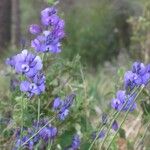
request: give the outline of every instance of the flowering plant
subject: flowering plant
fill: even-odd
[[[7,124],[14,124],[9,128],[11,131],[11,136],[12,141],[11,149],[59,149],[72,150],[85,149],[92,150],[99,138],[100,140],[100,149],[106,146],[106,149],[109,149],[116,136],[126,119],[129,113],[132,113],[137,107],[137,99],[141,93],[147,93],[146,89],[150,81],[150,64],[145,65],[140,62],[133,63],[131,70],[126,72],[124,76],[123,88],[118,90],[114,98],[110,101],[109,108],[112,108],[110,112],[102,113],[102,114],[97,127],[92,126],[89,113],[89,109],[91,109],[92,102],[89,102],[90,97],[87,93],[87,87],[82,67],[79,61],[79,55],[73,61],[66,62],[57,55],[62,51],[61,42],[65,35],[65,23],[63,19],[59,17],[57,8],[53,6],[54,7],[48,7],[41,11],[41,25],[34,24],[29,26],[29,32],[33,35],[33,39],[31,41],[30,50],[24,48],[21,53],[7,59],[5,63],[11,67],[15,76],[15,80],[12,80],[11,85],[13,92],[11,99],[13,99],[14,109],[12,113],[12,122]],[[123,121],[119,124],[117,120],[120,114],[124,114]],[[116,132],[112,138],[110,131]],[[108,138],[110,138],[107,145],[104,145]],[[147,127],[150,125],[147,122]]]

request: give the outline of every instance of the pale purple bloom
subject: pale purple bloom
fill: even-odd
[[[50,141],[48,140],[52,140],[56,137],[57,133],[57,128],[52,126],[48,127],[45,127],[45,128],[41,130],[39,134],[42,139],[46,142]]]
[[[117,121],[115,120],[112,125],[112,129],[115,131],[117,131],[119,127]]]
[[[134,73],[131,71],[127,71],[125,74],[124,79],[125,89],[130,91],[136,86],[138,86],[142,84],[142,79],[139,77],[141,76],[139,76],[135,73]]]
[[[150,73],[149,72],[145,73],[142,77],[141,75],[142,83],[142,84],[147,85],[150,80]]]
[[[22,145],[23,144],[30,138],[30,136],[34,135],[32,134],[31,133],[27,131],[27,134],[21,138],[19,137],[21,137],[20,134],[20,133],[16,136],[16,140],[15,144],[13,148],[13,150],[18,150]],[[34,144],[36,144],[34,141],[34,139],[36,136],[34,138],[29,140],[23,147],[24,148],[26,148],[30,150],[33,150],[34,146]]]
[[[69,95],[64,99],[66,100],[61,100],[60,98],[56,98],[54,101],[53,106],[55,112],[58,113],[57,116],[61,121],[62,119],[62,121],[66,119],[66,118],[69,114],[69,110],[73,103],[73,101],[76,95],[74,93]]]
[[[73,93],[69,95],[65,98],[63,105],[63,107],[67,109],[70,108],[73,103],[74,100],[76,96],[77,95]]]
[[[31,41],[31,47],[32,47],[38,52],[48,52],[56,54],[56,53],[60,53],[61,51],[60,47],[61,45],[59,41],[59,39],[60,38],[56,37],[55,36],[52,32],[48,31],[44,31],[42,35],[37,37],[37,38]]]
[[[29,97],[31,97],[35,95],[39,95],[45,91],[45,76],[42,74],[36,74],[32,79],[32,83],[30,79],[30,81],[22,81],[20,85],[20,89],[22,92],[26,92],[27,93]]]
[[[53,7],[47,7],[49,8],[45,8],[45,9],[41,11],[41,20],[42,24],[46,26],[50,25],[50,21],[49,21],[51,17],[51,16],[55,15],[57,12],[57,10]]]
[[[72,150],[76,150],[79,149],[80,145],[80,139],[79,135],[74,135],[74,138],[73,136],[71,147],[74,149]]]
[[[58,114],[58,118],[63,121],[64,121],[69,114],[69,110],[65,108],[62,108]]]
[[[132,72],[137,74],[140,75],[144,75],[145,71],[146,73],[146,68],[144,64],[140,62],[134,62],[132,66]]]
[[[41,12],[41,20],[43,25],[48,26],[48,30],[45,30],[39,35],[34,39],[31,42],[31,47],[35,49],[38,52],[49,52],[55,54],[60,53],[61,51],[61,45],[60,40],[65,36],[64,29],[65,24],[64,20],[61,19],[57,14],[57,12],[55,8],[54,7],[51,7],[47,8],[42,11]]]
[[[15,69],[17,73],[25,74],[28,77],[32,77],[41,70],[43,66],[41,58],[39,56],[35,56],[35,55],[29,52],[27,51],[29,50],[23,50],[21,53],[16,55],[9,59],[7,59],[7,64],[11,64],[9,65]]]
[[[117,97],[113,99],[112,98],[111,104],[112,108],[113,108],[118,111],[127,111],[130,107],[130,111],[133,111],[136,107],[136,102],[135,104],[134,99],[136,95],[137,94],[127,95],[126,95],[125,91],[118,91],[117,93]]]
[[[54,100],[53,105],[53,107],[55,110],[59,109],[62,105],[63,101],[58,97]]]
[[[34,24],[30,25],[29,29],[30,33],[36,35],[41,33],[42,32],[42,28],[38,25],[37,24]]]

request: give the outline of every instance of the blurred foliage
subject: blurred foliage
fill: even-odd
[[[150,2],[147,2],[144,7],[143,14],[141,16],[137,17],[130,17],[129,22],[130,22],[132,26],[132,30],[133,30],[131,39],[132,43],[130,49],[131,49],[130,52],[132,57],[137,59],[142,60],[147,63],[150,61],[150,48],[149,50],[150,44]]]
[[[64,47],[64,53],[65,57],[67,57],[71,59],[78,53],[81,57],[81,62],[86,63],[96,67],[97,64],[104,61],[105,60],[109,60],[118,53],[117,50],[118,42],[117,37],[114,31],[115,25],[113,19],[114,19],[114,15],[112,7],[112,5],[108,5],[108,2],[104,1],[94,1],[96,0],[89,2],[82,1],[77,5],[74,6],[69,12],[65,14],[66,26],[67,40]],[[83,6],[85,8],[87,9],[83,9]]]
[[[65,12],[64,16],[66,23],[66,30],[67,36],[66,34],[67,39],[64,46],[64,51],[63,55],[68,58],[73,59],[74,55],[79,54],[82,62],[96,68],[96,66],[105,61],[111,60],[117,56],[121,48],[128,48],[130,44],[130,39],[131,29],[129,24],[126,20],[128,19],[130,15],[134,15],[136,10],[135,7],[136,3],[126,0],[115,0],[111,1],[105,0],[97,0],[89,1],[82,0],[80,1],[76,1],[76,3],[65,5],[63,12]],[[62,1],[62,3],[64,2],[66,1]],[[60,6],[61,8],[61,3]]]

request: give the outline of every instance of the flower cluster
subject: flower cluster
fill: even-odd
[[[147,85],[150,80],[150,65],[149,63],[146,67],[143,63],[139,62],[134,62],[131,70],[126,72],[124,76],[124,84],[125,90],[121,90],[117,92],[116,96],[117,97],[112,99],[111,104],[112,108],[113,108],[118,111],[126,111],[130,108],[129,112],[130,111],[133,111],[136,107],[136,102],[135,104],[134,100],[136,96],[136,92],[132,93],[133,89],[137,87],[137,88],[141,86],[142,85]]]
[[[117,98],[113,98],[111,104],[112,108],[113,108],[118,111],[127,111],[130,107],[130,111],[133,111],[136,107],[136,102],[135,104],[134,99],[136,95],[137,94],[132,94],[128,95],[127,96],[126,91],[121,91],[121,90],[117,92],[116,97]]]
[[[128,71],[125,73],[124,80],[125,89],[129,92],[132,90],[133,90],[133,88],[137,86],[146,85],[150,79],[150,65],[149,63],[146,67],[143,63],[139,62],[135,62],[134,64],[133,62],[132,69],[131,71]]]
[[[31,47],[34,48],[35,51],[40,52],[60,53],[61,51],[61,45],[60,40],[65,36],[64,29],[65,24],[63,20],[57,15],[57,10],[53,7],[49,7],[41,11],[41,22],[43,26],[43,28],[42,30],[42,27],[36,24],[31,25],[29,28],[30,33],[37,36],[36,37],[36,38],[31,41]],[[43,30],[45,27],[46,29],[47,30]]]
[[[26,79],[25,81],[21,81],[20,86],[20,90],[27,93],[29,97],[31,97],[35,95],[38,95],[45,91],[45,77],[43,73],[41,73],[42,69],[43,66],[42,61],[40,57],[35,55],[31,53],[27,50],[23,50],[21,53],[14,56],[6,60],[6,64],[10,65],[11,67],[15,69],[16,73],[19,74],[23,75],[27,78]]]
[[[55,112],[56,112],[59,119],[62,120],[66,120],[64,119],[68,116],[69,112],[69,109],[73,103],[73,101],[76,95],[75,94],[71,94],[64,99],[66,100],[61,100],[60,98],[56,98],[53,103],[53,108]]]
[[[18,130],[15,135],[16,139],[15,146],[14,145],[14,150],[16,150],[23,146],[24,147],[30,149],[28,150],[33,150],[35,145],[41,140],[42,140],[46,143],[50,141],[51,140],[55,140],[53,139],[57,136],[57,132],[58,132],[56,127],[55,127],[50,124],[49,124],[46,126],[37,134],[31,139],[29,138],[31,137],[42,127],[49,121],[46,119],[41,119],[39,123],[35,122],[33,124],[32,128],[24,128],[23,131],[24,135],[23,136],[19,135],[22,133],[20,132],[22,131]]]

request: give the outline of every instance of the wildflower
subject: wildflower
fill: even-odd
[[[35,24],[31,25],[30,25],[29,29],[30,33],[36,35],[41,33],[42,31],[41,27],[39,25]]]
[[[45,127],[45,128],[41,130],[39,134],[42,139],[46,142],[48,142],[50,140],[54,139],[56,137],[57,133],[57,128],[52,126],[47,126],[49,127]]]
[[[42,74],[37,74],[32,78],[33,79],[29,81],[25,80],[27,81],[22,81],[20,85],[20,89],[22,92],[26,92],[27,93],[29,97],[31,97],[35,95],[39,95],[45,91],[45,76]]]
[[[132,72],[133,71],[127,71],[125,74],[124,79],[125,89],[129,91],[131,91],[134,87],[142,84],[142,80],[141,79],[137,74]]]
[[[94,139],[97,137],[97,139],[99,138],[100,139],[104,138],[105,134],[104,130],[100,131],[98,134],[98,138],[97,135],[97,132],[93,132],[92,135],[93,140]]]
[[[53,105],[54,111],[56,111],[58,114],[57,115],[60,120],[65,120],[65,119],[69,114],[69,110],[71,106],[73,103],[73,101],[76,95],[74,94],[75,93],[71,94],[65,98],[66,99],[62,101],[60,98],[56,98],[54,101]]]
[[[112,99],[111,104],[112,108],[113,108],[118,111],[127,111],[130,107],[130,111],[132,111],[136,108],[136,104],[137,103],[133,102],[136,95],[137,94],[127,95],[126,95],[125,91],[120,91],[122,90],[118,91],[116,96],[118,96],[116,98]]]
[[[115,131],[117,131],[119,127],[118,128],[118,124],[116,120],[115,119],[112,125],[112,129]]]
[[[61,52],[61,45],[60,41],[64,36],[65,35],[64,31],[64,27],[65,25],[64,20],[63,20],[57,15],[57,11],[54,7],[51,7],[47,8],[42,11],[41,12],[41,20],[43,25],[49,27],[48,30],[46,30],[42,31],[40,35],[39,35],[34,39],[31,42],[31,47],[35,49],[38,52],[48,52],[56,54]],[[34,28],[35,30],[35,27]]]
[[[26,134],[22,136],[19,134],[21,134],[20,129],[18,132],[17,130],[16,136],[16,140],[15,144],[13,148],[13,150],[18,150],[22,145],[25,149],[26,148],[30,150],[33,150],[34,146],[35,144],[36,146],[36,144],[39,140],[39,139],[38,135],[37,135],[31,139],[29,138],[35,133],[33,131],[28,129],[29,128],[24,128],[24,130]]]
[[[40,57],[38,56],[33,55],[32,53],[28,52],[28,50],[23,50],[21,53],[16,55],[11,58],[7,59],[6,62],[8,64],[15,69],[17,73],[21,73],[26,75],[28,77],[33,77],[38,72],[41,70],[43,65],[42,66],[42,61]]]
[[[62,105],[63,102],[59,97],[55,99],[53,105],[53,107],[56,111],[56,109],[60,108],[61,104]]]
[[[63,108],[64,106],[67,110],[73,103],[74,98],[75,100],[76,95],[73,93],[69,95],[65,98],[63,105]]]
[[[61,45],[59,41],[59,37],[61,33],[59,35],[56,31],[56,33],[48,31],[44,31],[42,34],[42,35],[39,36],[35,39],[31,41],[31,47],[33,48],[38,52],[48,52],[56,54],[54,53],[60,53],[61,51],[60,47]]]
[[[143,63],[139,62],[134,62],[132,66],[132,70],[127,72],[126,73],[124,77],[124,81],[126,90],[131,91],[134,87],[139,86],[143,85],[142,84],[146,85],[150,79],[150,72],[149,65],[145,66]]]
[[[63,121],[64,121],[69,114],[69,110],[65,108],[62,108],[58,114],[58,118]]]
[[[132,66],[132,72],[138,74],[138,75],[142,75],[146,72],[146,68],[144,64],[140,62],[134,62]]]
[[[46,26],[50,25],[50,20],[52,17],[53,16],[57,13],[57,10],[53,7],[47,7],[49,8],[45,8],[45,9],[41,11],[41,18],[42,24]]]

